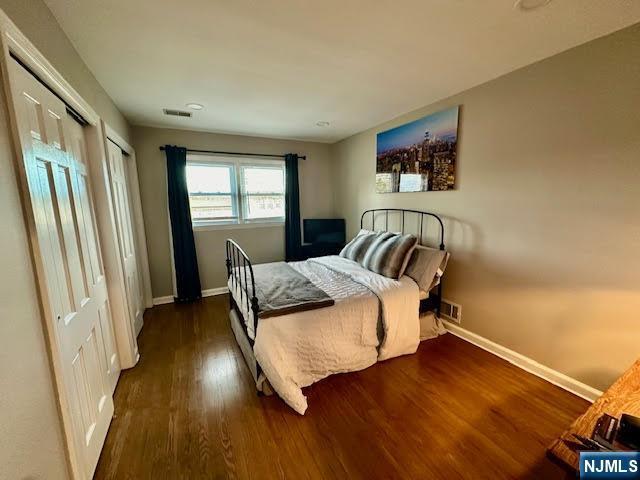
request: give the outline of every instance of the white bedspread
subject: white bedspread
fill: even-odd
[[[420,339],[420,327],[418,314],[419,292],[417,284],[407,276],[395,281],[364,269],[353,261],[335,256],[329,256],[289,264],[334,298],[336,304],[330,307],[269,318],[260,319],[254,345],[254,355],[278,395],[298,413],[305,414],[308,404],[300,389],[332,374],[360,370],[373,365],[376,361],[416,352]],[[384,340],[379,350],[377,330],[379,314],[383,316]]]
[[[415,353],[420,342],[419,305],[419,286],[410,278],[405,276],[398,280],[393,280],[365,269],[355,262],[338,256],[328,256],[308,260],[346,274],[354,281],[366,287],[376,295],[380,301],[384,331],[384,338],[379,351],[378,360],[384,360],[406,354]]]

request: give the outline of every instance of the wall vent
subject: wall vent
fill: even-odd
[[[462,308],[461,305],[455,303],[445,299],[443,299],[441,303],[441,316],[457,324],[461,324],[461,312]]]
[[[165,115],[175,116],[182,117],[192,117],[192,113],[187,111],[178,110],[172,109],[168,109],[164,108],[163,111]]]

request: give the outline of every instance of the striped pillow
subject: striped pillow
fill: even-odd
[[[339,255],[342,257],[347,258],[356,262],[362,264],[367,251],[376,238],[383,234],[385,232],[370,232],[363,230],[361,230],[356,237],[343,248]]]
[[[396,280],[402,275],[402,271],[406,265],[406,260],[412,253],[417,243],[417,238],[413,235],[401,235],[388,232],[373,232],[356,236],[341,252],[340,256],[351,259],[371,271]]]

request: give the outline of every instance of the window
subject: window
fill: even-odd
[[[240,164],[241,189],[240,190],[243,201],[243,216],[245,220],[272,218],[284,218],[285,213],[284,204],[284,165],[272,165],[268,166],[250,165],[246,165]]]
[[[278,161],[238,159],[215,157],[206,157],[190,154],[187,158],[187,184],[189,193],[191,214],[194,226],[203,225],[278,222],[284,221],[285,203],[285,179],[284,162]]]
[[[197,222],[216,220],[237,220],[237,207],[234,200],[235,194],[235,177],[233,165],[215,164],[195,164],[187,163],[187,181],[192,221]]]

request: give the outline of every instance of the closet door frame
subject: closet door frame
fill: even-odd
[[[120,362],[123,369],[133,367],[139,359],[137,341],[130,327],[128,307],[124,284],[124,277],[119,258],[115,221],[110,199],[111,195],[106,163],[104,127],[99,116],[89,105],[53,67],[50,63],[21,32],[5,13],[0,8],[0,74],[4,98],[11,131],[13,157],[25,225],[29,238],[29,247],[34,279],[38,295],[37,301],[43,328],[64,440],[67,464],[71,478],[83,478],[82,463],[79,459],[75,446],[71,401],[67,396],[64,380],[63,367],[55,329],[55,321],[47,304],[45,271],[37,238],[37,231],[23,159],[17,117],[10,80],[9,66],[15,57],[63,101],[84,118],[88,125],[84,127],[89,165],[89,174],[92,185],[99,239],[101,246],[113,323]]]

